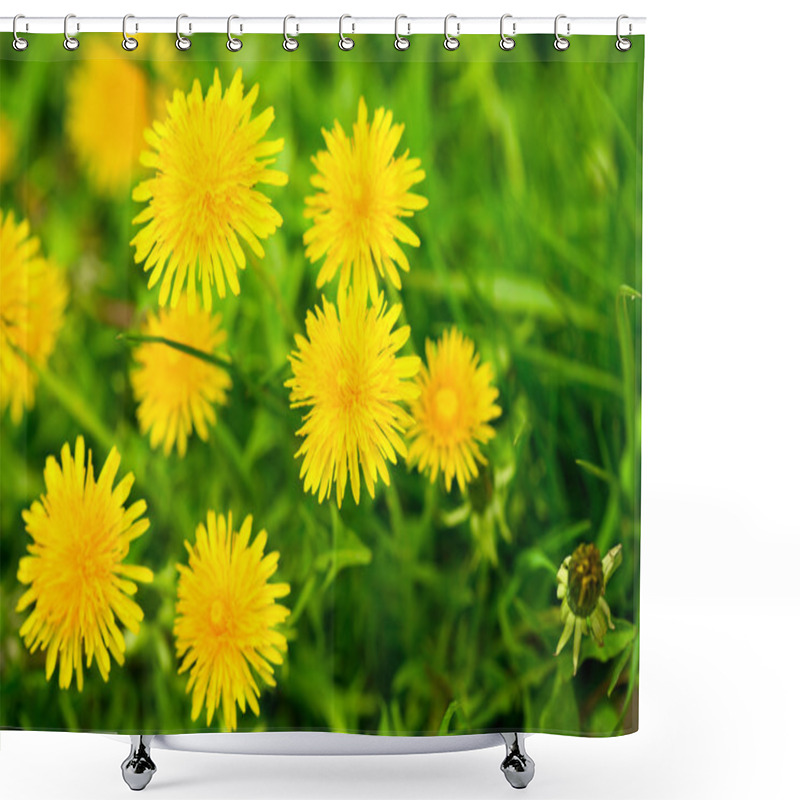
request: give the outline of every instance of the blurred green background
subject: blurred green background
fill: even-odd
[[[641,291],[641,113],[644,41],[637,36],[629,53],[618,53],[608,37],[573,37],[569,51],[557,53],[549,36],[520,37],[513,52],[501,52],[495,36],[466,36],[457,52],[446,52],[439,37],[414,36],[409,51],[397,53],[390,37],[357,37],[353,52],[340,53],[335,36],[302,36],[296,53],[284,53],[279,37],[249,36],[238,55],[225,50],[225,36],[197,35],[189,52],[177,53],[171,35],[143,36],[135,54],[122,51],[117,37],[89,34],[76,53],[65,53],[60,36],[34,36],[26,53],[0,47],[0,112],[15,132],[15,154],[0,188],[0,208],[28,218],[47,255],[64,267],[71,287],[66,321],[31,410],[18,427],[4,414],[0,447],[0,727],[132,732],[210,730],[191,721],[185,674],[178,677],[172,633],[178,560],[208,509],[232,513],[237,527],[249,512],[281,555],[277,578],[291,583],[288,661],[277,673],[277,689],[261,693],[261,715],[239,714],[239,730],[310,729],[411,734],[500,730],[613,733],[637,728],[640,411],[640,302],[626,287]],[[406,127],[397,154],[408,148],[428,175],[414,190],[430,201],[408,224],[423,240],[420,249],[405,248],[411,263],[399,299],[412,332],[407,351],[424,355],[424,342],[456,323],[494,367],[502,414],[486,453],[490,463],[465,497],[400,464],[391,471],[392,483],[356,506],[348,492],[341,511],[302,492],[295,452],[301,413],[290,410],[286,388],[291,334],[321,297],[302,245],[304,196],[310,194],[311,156],[324,146],[320,130],[338,120],[350,134],[361,95],[372,112],[383,105]],[[129,188],[110,199],[97,195],[65,138],[66,85],[80,60],[99,56],[103,44],[146,73],[154,118],[164,117],[164,99],[199,77],[205,93],[218,67],[224,88],[241,66],[246,88],[260,84],[255,113],[274,105],[276,118],[268,136],[287,140],[275,167],[289,173],[288,187],[267,189],[285,224],[266,244],[265,259],[241,274],[242,295],[215,302],[229,335],[227,350],[249,381],[237,380],[207,444],[192,436],[185,459],[151,449],[137,428],[129,378],[131,351],[117,334],[136,328],[157,299],[129,246],[139,209],[129,191],[148,171],[134,166]],[[45,680],[43,653],[28,654],[19,637],[17,566],[28,541],[20,515],[42,491],[44,459],[83,433],[99,465],[115,443],[136,479],[131,499],[145,497],[152,528],[134,544],[128,562],[152,567],[157,579],[136,594],[146,619],[106,685],[93,667],[82,693]],[[602,650],[584,638],[578,677],[572,678],[571,646],[554,658],[561,627],[554,575],[562,559],[584,540],[605,551],[622,542],[623,560],[606,593],[617,627]],[[276,313],[276,289],[287,313]]]

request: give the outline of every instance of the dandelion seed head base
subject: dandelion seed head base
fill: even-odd
[[[602,563],[599,550],[593,543],[578,545],[572,555],[568,568],[568,583],[567,600],[574,614],[580,617],[587,617],[591,615],[604,591],[604,581]]]
[[[622,561],[622,544],[611,548],[601,562],[598,548],[592,543],[579,545],[572,554],[564,559],[557,573],[557,596],[561,601],[561,616],[564,626],[554,654],[558,656],[569,640],[573,638],[573,676],[578,672],[582,636],[589,635],[599,647],[603,647],[606,630],[614,628],[609,605],[604,596],[607,583]]]

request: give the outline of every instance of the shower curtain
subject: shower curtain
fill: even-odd
[[[615,50],[613,36],[575,36],[565,52],[553,47],[553,36],[519,36],[513,50],[499,49],[497,36],[469,36],[452,52],[437,37],[419,35],[401,52],[387,36],[361,36],[344,52],[336,36],[305,35],[292,53],[274,36],[247,36],[240,52],[228,52],[224,35],[197,35],[183,53],[169,34],[141,35],[135,52],[120,48],[120,35],[84,34],[70,53],[59,36],[32,36],[26,52],[0,47],[0,522],[0,728],[151,733],[297,730],[426,735],[513,731],[609,736],[637,730],[639,642],[642,36],[627,53]]]

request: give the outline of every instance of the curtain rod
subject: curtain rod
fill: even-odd
[[[429,34],[444,34],[445,24],[444,17],[400,17],[398,22],[395,17],[352,17],[345,14],[341,31],[346,34],[394,34],[397,23],[400,35]],[[558,30],[561,36],[578,35],[617,35],[617,17],[572,17],[560,15]],[[461,17],[451,15],[448,25],[450,35],[500,34],[500,17]],[[68,27],[71,36],[87,33],[122,33],[122,17],[86,17],[70,15]],[[340,32],[340,17],[288,17],[287,30],[293,36],[306,33],[323,33],[336,34]],[[231,30],[237,34],[284,34],[284,17],[241,17],[235,18]],[[516,17],[507,15],[503,26],[507,35],[554,33],[555,17]],[[65,17],[21,17],[17,21],[17,34],[64,34]],[[195,33],[227,33],[228,17],[182,16],[180,23],[181,34],[185,36]],[[130,16],[126,26],[128,35],[139,33],[176,33],[176,17],[140,17]],[[646,20],[642,17],[624,18],[620,32],[625,36],[644,34]],[[0,32],[12,32],[14,18],[3,16],[0,20]]]

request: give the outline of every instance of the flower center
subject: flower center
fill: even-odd
[[[458,397],[455,391],[447,386],[437,391],[434,398],[434,404],[437,417],[441,422],[448,423],[452,422],[458,411],[459,407],[459,402]]]
[[[363,222],[369,221],[372,215],[373,207],[373,191],[366,177],[362,176],[354,185],[352,195],[352,201],[351,212]]]
[[[338,392],[339,407],[342,413],[351,414],[360,414],[368,396],[368,389],[364,382],[362,372],[350,365],[346,365],[339,368],[336,374],[336,384]]]
[[[599,551],[594,544],[580,544],[572,555],[568,569],[568,585],[567,598],[569,606],[575,615],[579,617],[589,617],[594,610],[600,597],[604,591],[604,581],[602,565]]]
[[[218,634],[224,631],[226,627],[225,622],[225,611],[224,606],[221,600],[218,599],[213,601],[211,608],[211,623],[214,633]]]

